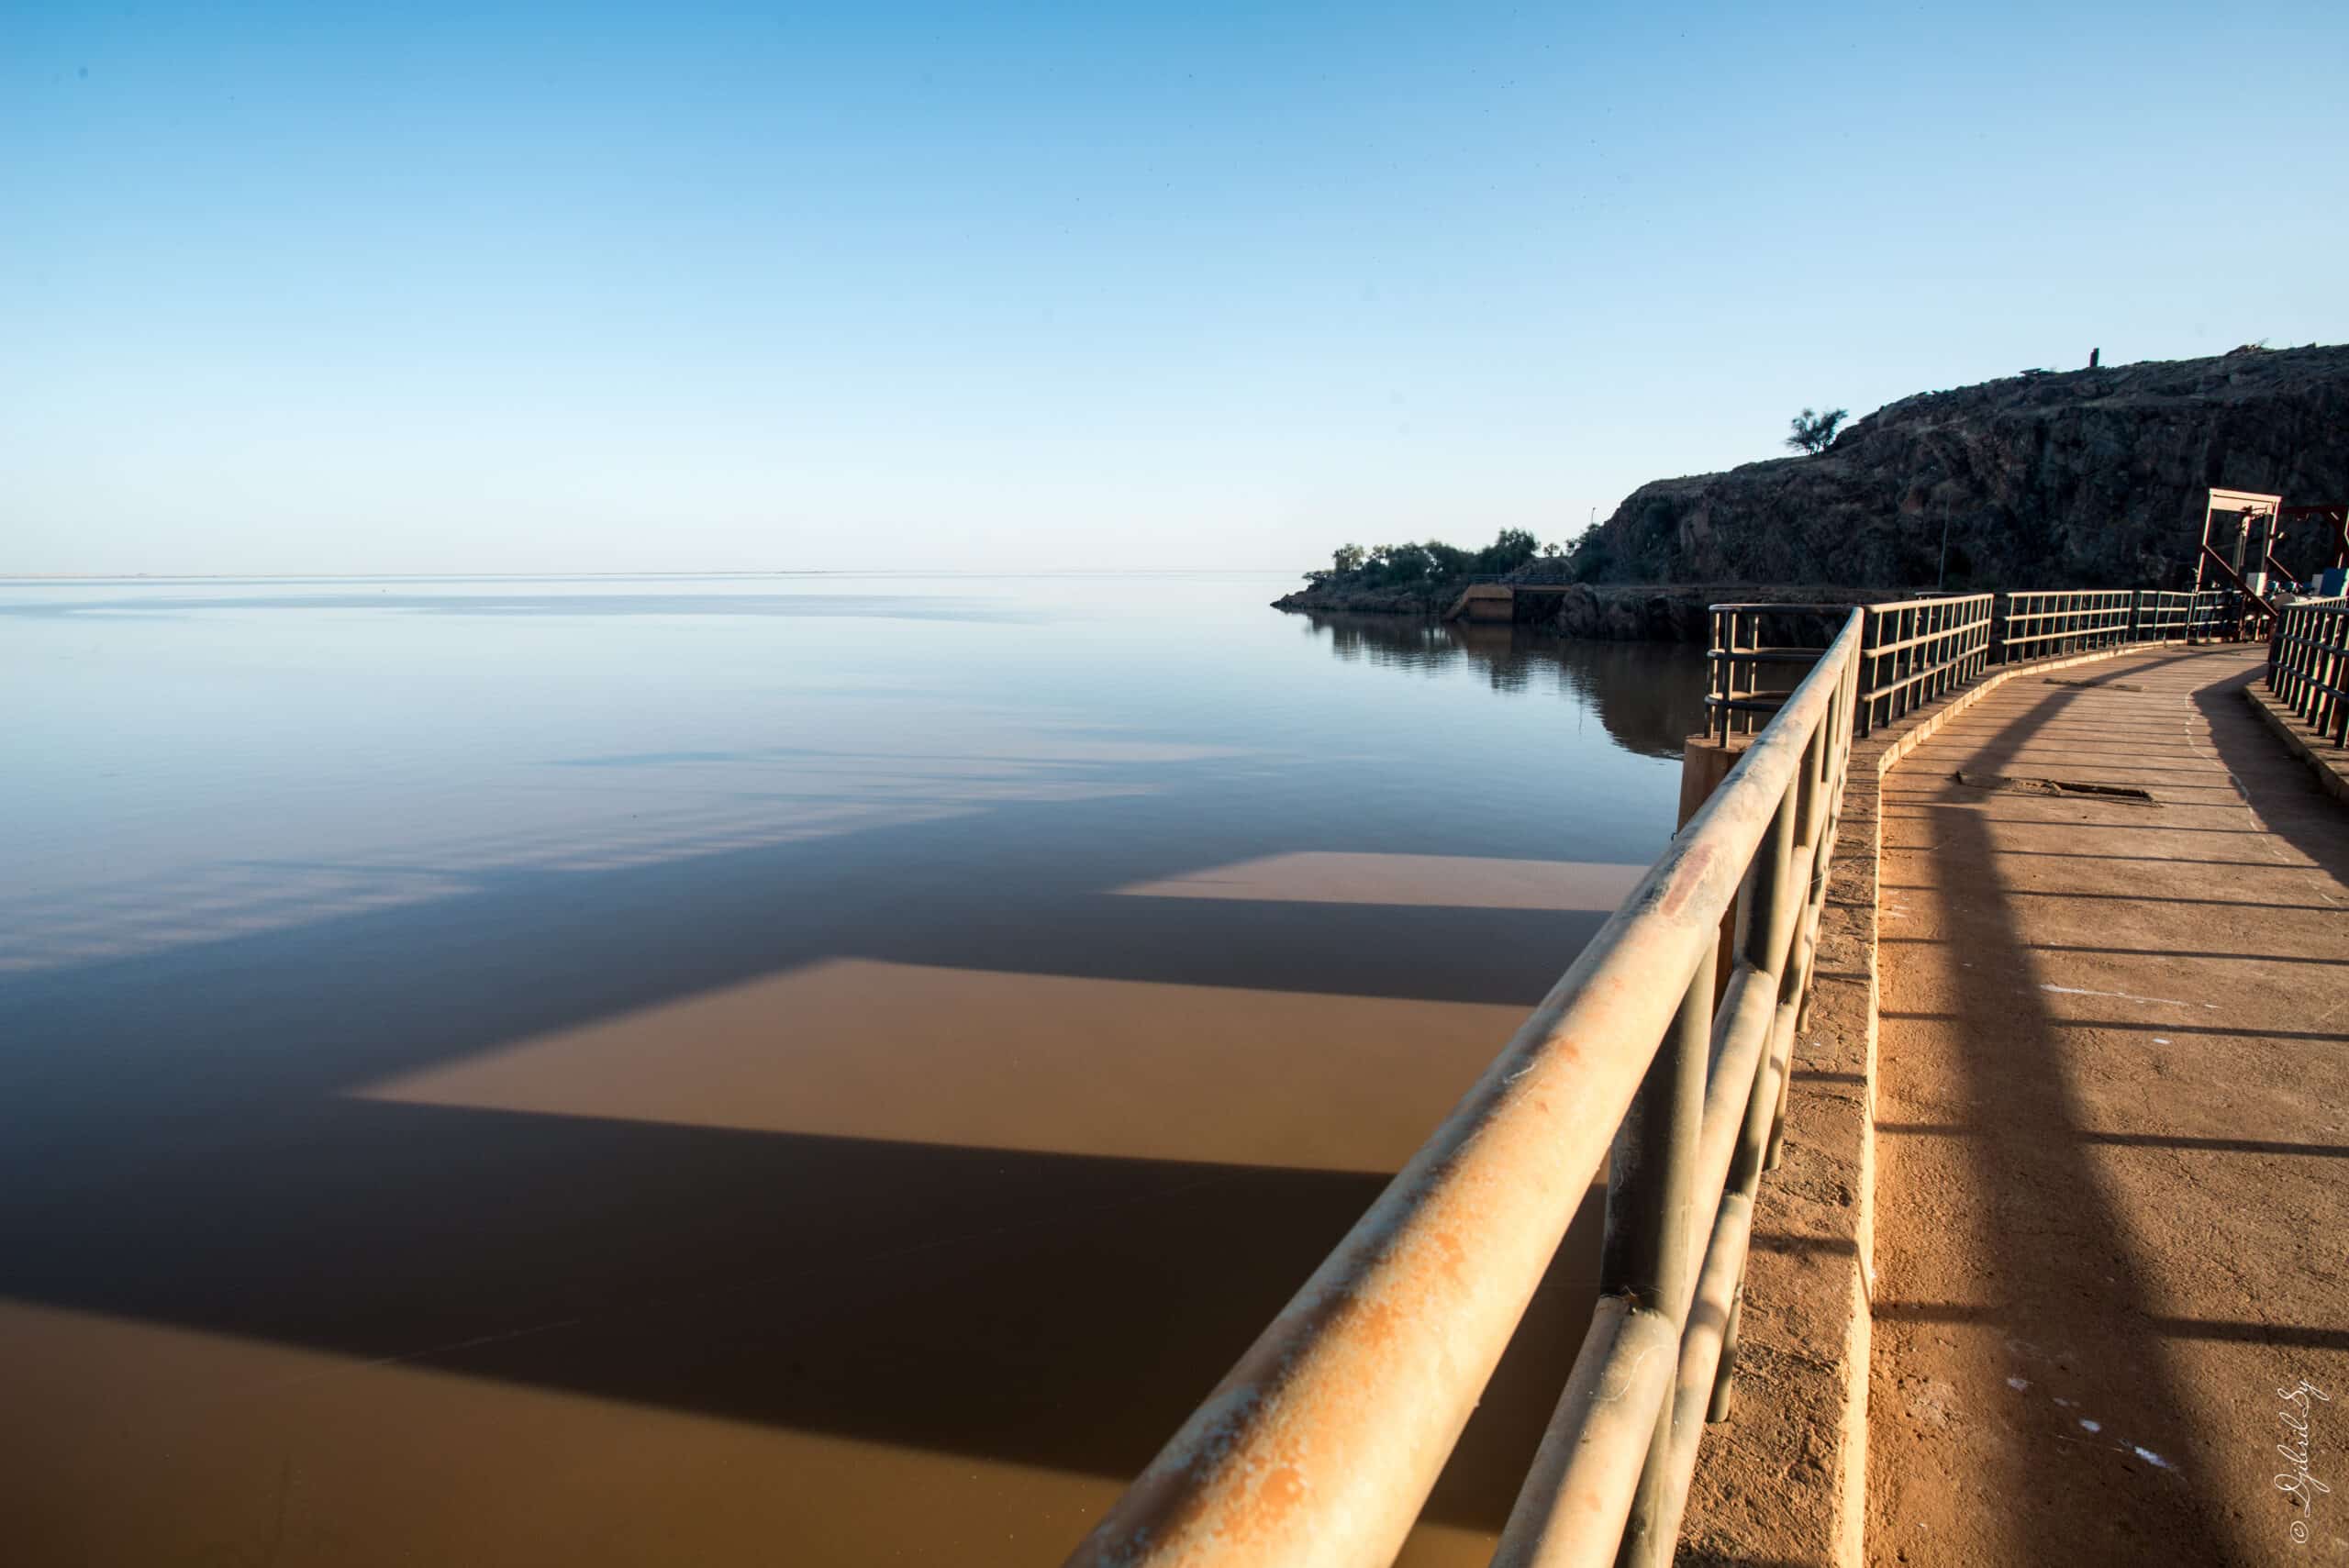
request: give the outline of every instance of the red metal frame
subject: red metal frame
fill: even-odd
[[[2210,534],[2213,519],[2221,513],[2243,517],[2244,554],[2248,554],[2250,530],[2256,523],[2266,523],[2256,570],[2274,574],[2277,572],[2272,553],[2279,530],[2281,496],[2212,488],[2209,492],[2202,534],[2196,563],[2195,589],[2198,594],[2203,589],[2206,573],[2214,569],[2243,598],[2243,611],[2237,634],[2245,637],[2261,636],[2275,616],[2275,606],[2266,596],[2253,590],[2243,571],[2211,546]]]
[[[2274,534],[2279,542],[2284,537],[2301,538],[2304,529],[2313,529],[2319,563],[2311,572],[2349,566],[2349,503],[2335,502],[2279,507]]]

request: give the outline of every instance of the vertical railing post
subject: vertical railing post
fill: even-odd
[[[1714,996],[1717,937],[1687,980],[1679,1009],[1620,1125],[1610,1159],[1601,1270],[1601,1295],[1630,1296],[1636,1309],[1661,1315],[1681,1329],[1699,1262],[1694,1244],[1699,1221],[1697,1169]],[[1620,1568],[1666,1568],[1675,1542],[1665,1538],[1665,1521],[1678,1513],[1670,1497],[1673,1399],[1660,1409],[1617,1557]]]
[[[1876,617],[1872,606],[1863,606],[1858,609],[1863,617],[1862,635],[1858,663],[1861,673],[1858,683],[1858,697],[1854,711],[1855,733],[1864,735],[1871,732],[1874,723],[1874,706],[1873,695],[1875,681],[1874,650],[1876,637]]]
[[[1906,717],[1916,706],[1916,684],[1913,678],[1918,673],[1920,650],[1918,640],[1926,614],[1921,607],[1912,603],[1905,606],[1900,613],[1898,642],[1902,650],[1896,659],[1896,698],[1891,706],[1897,717]]]
[[[2287,638],[2285,618],[2279,617],[2277,635],[2271,642],[2271,648],[2281,648],[2290,692],[2288,700],[2305,717],[2314,711],[2317,694],[2313,689],[2316,678],[2312,661],[2309,656],[2312,651],[2298,639]]]
[[[2327,690],[2320,695],[2325,720],[2311,726],[2321,737],[2327,737],[2327,730],[2344,732],[2344,726],[2349,726],[2349,701],[2337,694],[2349,681],[2349,656],[2344,656],[2344,649],[2349,649],[2349,613],[2336,611],[2326,615],[2312,611],[2308,615],[2309,635],[2321,651],[2319,662],[2320,680]]]
[[[2311,611],[2299,617],[2299,626],[2303,632],[2289,644],[2291,661],[2301,695],[2302,714],[2321,728],[2318,716],[2325,715],[2325,686],[2329,684],[2325,643],[2318,617]]]
[[[2305,627],[2305,634],[2288,644],[2302,694],[2299,707],[2302,717],[2321,734],[2330,719],[2327,688],[2331,684],[2327,642],[2316,614],[2310,610],[2299,617],[2299,624]],[[2277,639],[2282,638],[2286,617],[2294,614],[2288,611],[2278,617]]]
[[[1771,979],[1784,1012],[1787,986],[1800,986],[1800,955],[1793,951],[1809,890],[1792,884],[1791,869],[1797,826],[1791,793],[1781,800],[1763,845],[1759,847],[1746,894],[1749,913],[1740,949],[1744,961]],[[1723,1195],[1741,1195],[1750,1202],[1757,1190],[1779,1111],[1781,1084],[1771,1082],[1778,1022],[1773,1019],[1773,1041],[1761,1051]],[[1725,1328],[1707,1413],[1709,1421],[1725,1418],[1733,1379],[1742,1314],[1742,1284]]]
[[[2313,709],[2316,694],[2313,689],[2317,678],[2312,657],[2313,649],[2298,638],[2283,640],[2284,620],[2279,617],[2278,640],[2285,651],[2284,659],[2293,694],[2292,701],[2305,713]]]
[[[2335,651],[2337,628],[2343,617],[2310,606],[2299,611],[2300,632],[2298,644],[2306,650],[2308,699],[2304,713],[2314,730],[2321,737],[2326,735],[2343,704],[2333,693],[2343,684],[2341,661]]]
[[[2302,717],[2313,721],[2323,702],[2323,694],[2315,689],[2323,679],[2316,651],[2314,635],[2304,639],[2285,630],[2299,631],[2303,621],[2288,610],[2277,618],[2277,636],[2268,648],[2283,648],[2283,666],[2294,688],[2288,698]],[[2314,634],[2314,615],[2309,615],[2307,629]]]
[[[2343,607],[2327,617],[2332,639],[2332,683],[2337,689],[2349,682],[2349,607]],[[2335,695],[2333,709],[2332,740],[2337,746],[2349,746],[2349,699]]]
[[[1733,607],[1716,607],[1711,610],[1712,632],[1711,669],[1709,673],[1709,689],[1715,700],[1709,719],[1709,732],[1725,743],[1737,720],[1732,706],[1737,697],[1738,644],[1741,613]]]
[[[1751,878],[1744,895],[1744,912],[1740,933],[1740,956],[1746,963],[1775,977],[1780,975],[1787,924],[1790,917],[1786,893],[1789,878],[1797,822],[1787,800],[1782,799],[1753,860]]]
[[[1748,626],[1747,618],[1742,612],[1732,610],[1728,617],[1726,648],[1729,655],[1724,662],[1724,705],[1723,712],[1724,738],[1742,727],[1745,717],[1731,706],[1742,698],[1744,683],[1752,678],[1752,665],[1741,663],[1739,656]]]
[[[2332,709],[2328,689],[2335,684],[2332,667],[2330,627],[2324,623],[2328,620],[2312,608],[2287,612],[2278,617],[2277,642],[2288,650],[2287,657],[2299,695],[2293,705],[2297,712],[2321,736],[2329,728]],[[2288,624],[2293,634],[2287,641],[2285,628]]]

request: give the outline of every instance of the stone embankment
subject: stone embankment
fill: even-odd
[[[1903,596],[1894,591],[1733,584],[1569,585],[1542,579],[1539,562],[1504,584],[1523,590],[1515,595],[1514,620],[1571,638],[1619,641],[1651,640],[1705,643],[1709,640],[1709,606],[1724,602],[1822,603],[1848,604]],[[1459,582],[1397,588],[1370,588],[1341,581],[1320,581],[1275,601],[1275,607],[1292,611],[1378,613],[1442,618],[1458,599],[1465,584]],[[1827,627],[1822,618],[1817,639],[1823,647]]]

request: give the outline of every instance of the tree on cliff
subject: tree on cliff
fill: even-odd
[[[1839,427],[1847,415],[1847,410],[1838,408],[1821,414],[1805,406],[1790,422],[1791,433],[1785,441],[1788,447],[1802,452],[1814,454],[1824,450],[1832,441]]]

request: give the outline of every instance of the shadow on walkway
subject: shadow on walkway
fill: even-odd
[[[2221,900],[2232,866],[2290,872],[2280,861],[2199,857],[2219,842],[2281,838],[2319,865],[2343,866],[2341,822],[2319,822],[2256,742],[2232,676],[2200,686],[2214,657],[2195,653],[2116,666],[2090,686],[1994,695],[1916,752],[1887,783],[1877,1332],[1872,1395],[1870,1560],[1886,1564],[2243,1562],[2272,1504],[2237,1481],[2261,1456],[2234,1413],[2267,1373],[2256,1361],[2238,1368],[2242,1389],[2209,1386],[2209,1357],[2229,1345],[2321,1353],[2349,1350],[2318,1284],[2284,1273],[2254,1312],[2208,1314],[2181,1304],[2243,1299],[2234,1253],[2266,1245],[2255,1220],[2210,1235],[2209,1218],[2283,1189],[2321,1193],[2343,1149],[2335,1139],[2265,1132],[2263,1101],[2234,1108],[2195,1086],[2328,1037],[2316,1030],[2270,1030],[2248,961],[2226,975],[2179,958],[2266,959],[2252,933],[2277,920],[2312,921],[2337,941],[2340,907],[2289,895],[2298,914],[2270,913],[2258,900],[2273,877]],[[2057,773],[2066,729],[2123,700],[2144,717],[2145,777],[2165,821],[2121,805],[2006,795],[1957,784],[1952,772]],[[2199,743],[2169,716],[2205,722],[2243,796],[2218,801],[2164,784],[2161,765]],[[2299,958],[2308,984],[2349,953]],[[2113,1127],[2125,1109],[2152,1121],[2146,1131]],[[2244,1134],[2202,1131],[2214,1119]]]

